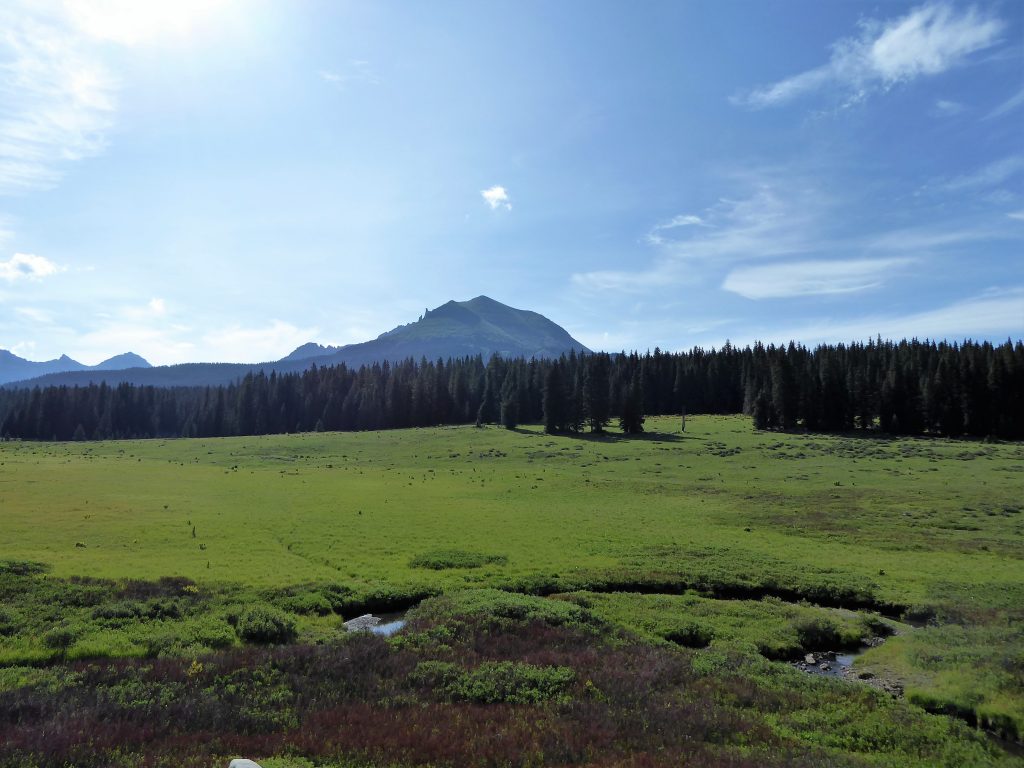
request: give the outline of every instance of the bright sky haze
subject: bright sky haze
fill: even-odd
[[[0,347],[37,361],[67,353],[87,364],[131,350],[156,363],[273,360],[308,341],[337,344],[365,341],[442,303],[482,295],[543,313],[594,350],[667,349],[796,340],[808,344],[882,338],[1016,339],[1024,335],[1024,2],[1001,2],[557,2],[422,3],[244,0],[5,0],[0,3]]]

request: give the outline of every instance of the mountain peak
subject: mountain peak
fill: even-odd
[[[18,386],[69,384],[105,381],[112,384],[126,382],[159,386],[196,386],[226,384],[236,381],[249,372],[281,373],[301,371],[311,367],[344,364],[352,368],[376,363],[426,359],[432,360],[481,356],[485,360],[496,354],[509,358],[556,358],[563,354],[589,351],[563,328],[539,313],[513,308],[483,294],[467,301],[449,301],[425,313],[420,319],[387,331],[374,340],[340,347],[325,346],[312,342],[302,345],[280,361],[256,364],[189,364],[153,367],[135,353],[125,353],[93,367],[68,362],[30,363],[14,356],[8,360],[0,355],[0,382],[18,382]]]
[[[65,354],[56,359],[39,362],[24,359],[6,350],[0,350],[0,385],[11,382],[28,380],[47,375],[84,371],[111,371],[132,368],[150,368],[150,364],[140,356],[130,352],[115,356],[95,366],[84,365]]]
[[[119,370],[131,368],[148,368],[152,367],[150,363],[140,356],[132,352],[127,352],[115,356],[103,361],[92,368],[99,370]]]

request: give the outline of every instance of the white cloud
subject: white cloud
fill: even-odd
[[[156,315],[163,315],[167,313],[167,308],[165,300],[161,298],[154,298],[149,301],[148,306],[152,313]]]
[[[985,15],[973,7],[959,13],[946,3],[930,3],[915,8],[906,15],[886,23],[871,21],[862,23],[860,36],[841,39],[833,45],[829,63],[733,98],[734,104],[763,108],[782,104],[809,93],[825,89],[838,91],[846,104],[862,100],[874,89],[885,88],[923,76],[939,74],[960,64],[971,54],[996,44],[1004,27],[1002,20]]]
[[[991,227],[964,228],[934,227],[922,226],[890,231],[869,239],[866,243],[867,248],[874,251],[897,252],[913,251],[917,252],[928,251],[966,243],[1004,239],[1006,234]]]
[[[1019,211],[1006,213],[1009,218],[1016,220],[1024,221],[1024,210]]]
[[[636,271],[595,271],[574,274],[571,278],[572,285],[587,292],[612,291],[637,292],[697,281],[706,269],[743,260],[809,253],[827,247],[821,232],[821,222],[833,204],[829,197],[812,185],[791,179],[783,180],[766,173],[741,180],[748,191],[744,197],[723,198],[697,216],[677,217],[669,222],[681,221],[673,226],[657,225],[646,236],[647,243],[657,248],[657,257],[650,267]],[[682,222],[682,218],[700,219],[699,225],[694,221]]]
[[[186,37],[230,0],[10,0],[0,7],[0,194],[15,194],[52,187],[59,181],[68,162],[93,157],[104,151],[116,109],[119,81],[104,63],[104,44],[130,45]]]
[[[12,227],[12,222],[10,218],[2,215],[0,215],[0,247],[3,247],[7,242],[13,238],[14,234]]]
[[[898,258],[894,259],[870,259],[827,261],[804,261],[734,269],[721,285],[723,289],[751,299],[780,298],[800,296],[837,294],[857,292],[879,286],[894,270],[912,263],[912,259]]]
[[[33,307],[17,307],[15,310],[18,314],[38,324],[51,324],[54,322],[52,314],[48,311]]]
[[[939,116],[950,117],[961,113],[965,110],[965,106],[959,102],[944,99],[940,99],[935,102],[932,111],[932,115]]]
[[[985,116],[986,120],[1000,117],[1016,109],[1024,104],[1024,87],[1022,89],[995,108]]]
[[[668,230],[680,227],[693,226],[701,226],[706,224],[700,216],[689,214],[684,215],[682,214],[674,217],[667,222],[658,225],[653,229],[658,230]]]
[[[496,185],[481,191],[481,195],[492,211],[501,208],[507,210],[511,210],[512,206],[509,196],[506,190],[503,186]]]
[[[32,254],[15,253],[11,258],[5,261],[0,261],[0,279],[12,282],[21,279],[37,280],[60,272],[64,269],[45,257]]]
[[[114,79],[104,66],[89,52],[78,37],[57,19],[31,16],[23,9],[0,10],[0,131],[0,195],[50,187],[59,181],[64,163],[99,154],[105,146],[105,133],[111,124],[116,86]]]
[[[239,325],[234,325],[207,333],[202,338],[204,350],[215,361],[249,362],[264,362],[279,359],[301,345],[316,337],[319,332],[317,328],[300,328],[292,324],[275,319],[266,327],[246,327]]]
[[[940,185],[945,190],[955,191],[995,186],[1004,183],[1024,170],[1024,155],[1013,155],[990,163],[973,173],[952,179]]]
[[[56,336],[71,356],[84,362],[97,362],[127,351],[137,352],[156,366],[199,361],[218,362],[256,363],[279,359],[297,347],[317,337],[318,328],[304,328],[279,320],[273,320],[264,325],[249,326],[238,324],[210,329],[200,336],[195,326],[176,322],[171,316],[141,313],[138,307],[128,306],[114,309],[109,316],[98,317],[90,329],[83,333],[71,328]]]
[[[228,3],[223,0],[66,0],[64,6],[74,26],[81,32],[93,38],[129,46],[153,41],[158,38],[190,36],[202,24]]]
[[[319,70],[318,74],[322,80],[342,90],[353,84],[380,85],[380,79],[373,71],[369,62],[362,60],[351,60],[344,70]]]
[[[673,270],[661,265],[645,271],[633,272],[607,270],[573,274],[570,279],[573,286],[589,293],[608,291],[619,293],[641,293],[678,282],[677,277]]]
[[[824,319],[786,330],[762,333],[758,337],[765,342],[797,340],[804,343],[839,342],[870,339],[880,335],[884,339],[920,338],[945,339],[983,338],[995,335],[1009,334],[1018,335],[1024,330],[1024,289],[1015,288],[999,293],[977,296],[942,307],[903,315],[883,315],[867,316],[837,323],[828,319]]]
[[[659,245],[664,242],[664,237],[658,233],[683,227],[698,226],[709,226],[700,216],[689,214],[678,214],[668,221],[654,226],[647,236],[647,241],[652,244]]]

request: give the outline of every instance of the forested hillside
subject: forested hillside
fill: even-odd
[[[872,429],[887,433],[992,436],[1010,439],[1024,438],[1024,346],[1023,342],[946,344],[914,341],[807,347],[801,345],[737,347],[676,353],[569,354],[556,360],[481,358],[375,364],[354,369],[342,365],[280,375],[249,374],[236,386],[192,388],[163,388],[133,385],[41,388],[0,392],[0,435],[10,438],[56,440],[152,437],[244,435],[324,430],[364,430],[497,421],[507,426],[542,421],[549,431],[600,430],[615,418],[626,431],[642,431],[643,414],[748,413],[759,428],[834,431]]]

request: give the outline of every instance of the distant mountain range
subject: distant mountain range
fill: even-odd
[[[30,361],[5,350],[0,350],[0,384],[34,378],[49,374],[87,371],[111,371],[127,369],[146,369],[152,367],[144,358],[131,352],[118,355],[93,366],[85,365],[65,355],[53,360],[38,362]]]
[[[306,343],[280,360],[256,364],[192,363],[169,366],[152,366],[135,354],[120,355],[93,367],[85,366],[66,357],[43,363],[34,363],[0,350],[0,385],[22,387],[87,384],[105,382],[112,385],[123,382],[160,386],[196,386],[229,384],[251,371],[287,373],[305,370],[313,365],[326,366],[342,364],[355,367],[376,362],[426,358],[432,360],[479,355],[488,358],[496,352],[504,357],[547,358],[557,357],[564,353],[590,351],[560,326],[538,313],[512,308],[483,295],[464,302],[451,301],[425,313],[418,321],[397,327],[370,341],[338,347]]]

